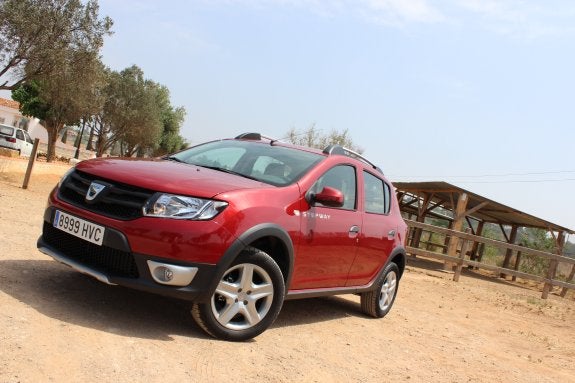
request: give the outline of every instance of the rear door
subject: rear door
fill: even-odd
[[[385,263],[394,247],[397,228],[395,218],[390,215],[391,207],[391,186],[381,178],[367,171],[363,171],[362,178],[361,198],[363,202],[362,223],[362,231],[358,241],[357,255],[350,270],[347,286],[354,286],[365,285],[374,278]]]

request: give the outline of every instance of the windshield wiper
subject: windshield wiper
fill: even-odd
[[[186,163],[186,162],[174,156],[166,156],[168,157],[163,157],[163,159],[168,160],[169,160],[181,163]]]
[[[201,165],[195,164],[198,166],[206,168],[213,170],[225,172],[226,173],[235,175],[243,177],[249,179],[262,182],[258,179],[254,177],[244,174],[222,167],[215,166]]]

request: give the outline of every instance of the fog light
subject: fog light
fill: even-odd
[[[154,271],[155,276],[160,280],[164,282],[168,282],[172,280],[174,275],[173,271],[169,269],[170,268],[163,266],[159,266],[161,267],[157,267]]]
[[[162,284],[176,286],[185,286],[189,285],[195,276],[199,268],[167,264],[148,260],[147,262],[151,275],[155,282]]]

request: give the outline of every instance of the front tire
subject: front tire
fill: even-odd
[[[194,303],[192,309],[192,315],[197,324],[205,331],[212,336],[226,340],[239,341],[250,339],[262,333],[274,322],[283,304],[285,293],[285,285],[282,273],[278,265],[269,255],[262,251],[254,248],[248,248],[242,252],[230,267],[225,271],[209,301],[205,303]]]
[[[377,318],[382,318],[390,311],[395,299],[399,285],[399,271],[398,267],[395,263],[391,262],[385,268],[377,282],[375,284],[375,289],[361,294],[361,307],[363,312],[368,315]]]

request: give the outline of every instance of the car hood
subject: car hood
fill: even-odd
[[[90,174],[103,180],[114,181],[156,191],[210,198],[222,193],[240,189],[268,187],[271,185],[232,174],[188,164],[158,159],[135,159],[101,158],[81,162],[75,166],[77,170]]]

